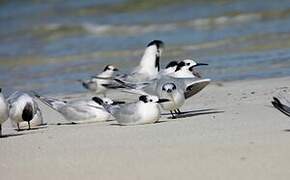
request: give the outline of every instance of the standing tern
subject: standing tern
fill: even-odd
[[[112,81],[108,78],[111,78],[118,69],[112,65],[108,65],[104,68],[103,72],[95,76],[90,79],[86,80],[79,80],[82,84],[84,88],[88,89],[88,90],[97,94],[103,94],[105,97],[106,95],[106,91],[108,90],[107,86],[109,83],[110,85]]]
[[[6,121],[8,118],[9,113],[8,108],[8,104],[6,100],[5,99],[5,98],[2,93],[2,89],[0,87],[0,138],[2,135],[2,123]]]
[[[116,118],[117,122],[121,125],[139,125],[153,123],[157,122],[160,118],[160,109],[158,103],[161,103],[169,101],[168,99],[160,99],[156,96],[148,95],[141,95],[138,101],[136,102],[124,104],[116,108],[111,108],[111,106],[105,106],[108,111]]]
[[[172,116],[172,118],[175,118],[173,112],[180,114],[181,113],[180,109],[184,104],[186,99],[187,99],[194,95],[200,91],[206,86],[210,83],[210,79],[205,79],[185,78],[181,78],[163,77],[157,81],[157,83],[154,89],[153,89],[156,94],[157,94],[159,98],[166,98],[170,100],[171,101],[161,104],[161,107],[165,110],[169,110]]]
[[[31,125],[33,121],[34,122],[38,125],[39,125],[43,124],[43,120],[42,115],[37,103],[33,98],[33,97],[26,93],[25,93],[17,91],[16,92],[10,95],[7,100],[9,105],[9,118],[11,119],[12,123],[16,123],[18,130],[20,130],[20,126],[23,122],[27,122],[28,124],[28,129],[31,129]]]
[[[161,107],[165,110],[171,111],[170,112],[173,118],[175,118],[174,113],[172,112],[179,113],[177,114],[181,113],[180,109],[179,109],[185,102],[184,90],[176,86],[175,83],[171,82],[169,83],[167,83],[163,84],[161,91],[158,91],[159,98],[160,97],[170,99],[170,101],[165,103],[161,104]]]

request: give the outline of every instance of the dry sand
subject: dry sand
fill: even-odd
[[[0,139],[0,180],[27,179],[33,180],[38,179],[68,179],[72,180],[89,179],[212,179],[264,179],[290,179],[290,119],[272,107],[270,103],[272,96],[280,92],[290,92],[290,77],[273,79],[213,83],[206,88],[202,92],[190,99],[182,109],[184,111],[194,111],[185,114],[184,117],[173,120],[167,115],[163,116],[160,123],[130,127],[117,126],[114,122],[59,126],[51,125],[46,128],[28,131],[16,132],[10,129],[6,122],[3,132],[10,135],[5,138]],[[63,122],[63,118],[43,105],[44,117],[49,123]]]

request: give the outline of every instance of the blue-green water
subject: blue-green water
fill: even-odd
[[[164,66],[169,60],[192,58],[202,62],[206,62],[211,65],[201,69],[202,74],[215,80],[231,80],[290,76],[290,0],[192,0],[183,0],[179,1],[169,0],[154,1],[150,0],[102,0],[98,1],[88,0],[84,1],[74,0],[0,0],[0,85],[8,92],[16,90],[35,90],[41,93],[69,93],[85,91],[76,80],[85,78],[102,70],[105,64],[115,64],[125,71],[137,64],[147,43],[154,39],[164,40],[166,46],[161,61]]]

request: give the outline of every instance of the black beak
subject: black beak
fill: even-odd
[[[91,76],[91,78],[99,79],[108,80],[112,80],[112,78],[104,77],[95,76]]]
[[[197,63],[194,67],[198,66],[207,65],[209,64],[205,63]]]
[[[161,103],[171,101],[168,99],[160,99],[156,102],[159,103]]]
[[[112,105],[125,104],[127,102],[123,101],[113,101]]]
[[[113,71],[119,71],[119,69],[118,68],[114,68]]]

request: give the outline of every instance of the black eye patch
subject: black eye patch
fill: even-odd
[[[146,95],[143,95],[139,97],[139,100],[144,102],[144,103],[148,102],[147,99]]]
[[[187,66],[191,65],[189,64],[191,63],[186,63]]]

